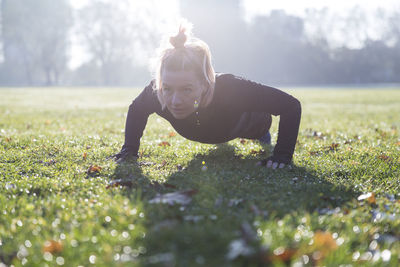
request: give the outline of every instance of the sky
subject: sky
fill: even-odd
[[[262,15],[268,15],[273,9],[279,9],[283,10],[288,14],[298,16],[305,19],[305,32],[311,39],[316,36],[321,32],[329,32],[328,41],[332,47],[346,46],[350,48],[361,48],[366,39],[378,40],[384,38],[388,29],[387,18],[394,11],[400,11],[400,0],[281,0],[277,1],[257,0],[241,0],[243,11],[243,19],[248,23],[252,23],[254,17]],[[165,20],[162,24],[157,26],[160,32],[166,31],[170,32],[171,26],[175,24],[179,15],[179,0],[149,0],[145,1],[137,0],[131,0],[136,8],[146,5],[151,6],[156,18]],[[85,52],[79,44],[78,39],[72,36],[71,60],[69,66],[73,69],[79,66],[83,60],[88,58]],[[367,15],[364,19],[361,25],[353,25],[349,22],[349,18],[361,15],[353,8],[357,7]],[[73,7],[78,9],[86,5],[90,0],[70,0]],[[312,12],[312,10],[321,10],[325,8],[330,8],[325,14],[321,22],[321,15]]]
[[[355,6],[359,6],[364,9],[370,12],[373,12],[379,8],[386,10],[393,10],[397,8],[398,11],[400,7],[400,0],[296,0],[282,0],[276,1],[254,0],[242,0],[242,4],[246,11],[246,21],[257,15],[267,14],[274,9],[282,9],[289,14],[301,16],[301,17],[305,15],[305,9],[320,9],[327,7],[336,12],[346,12]]]

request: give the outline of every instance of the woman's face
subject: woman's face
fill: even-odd
[[[173,116],[178,119],[183,119],[187,117],[194,112],[198,107],[202,91],[200,83],[194,72],[190,71],[164,71],[164,72],[161,78],[162,80],[162,92],[166,105],[166,106]]]

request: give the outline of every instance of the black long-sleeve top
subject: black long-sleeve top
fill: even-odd
[[[188,139],[204,143],[219,143],[226,142],[232,139],[230,132],[235,127],[241,116],[244,112],[265,112],[276,116],[280,115],[278,138],[277,143],[274,149],[273,156],[281,162],[289,163],[292,158],[297,138],[301,114],[301,106],[299,101],[292,96],[278,89],[254,82],[231,74],[216,73],[215,91],[211,103],[206,107],[199,107],[198,114],[194,113],[183,119],[175,119],[166,107],[163,111],[156,92],[153,88],[154,79],[132,103],[129,107],[126,123],[125,134],[125,142],[123,148],[129,149],[133,154],[137,155],[142,135],[147,122],[148,116],[154,112],[169,121],[173,127],[179,134]],[[197,121],[200,121],[199,126]]]

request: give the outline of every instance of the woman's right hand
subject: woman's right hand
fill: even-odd
[[[120,152],[109,157],[108,159],[114,159],[118,165],[119,164],[128,161],[136,161],[138,157],[134,152],[127,147],[123,147]]]

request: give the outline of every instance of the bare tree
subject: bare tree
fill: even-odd
[[[116,84],[121,84],[123,79],[126,79],[126,75],[135,75],[135,73],[127,74],[127,71],[132,71],[139,66],[135,63],[137,54],[141,48],[154,42],[154,38],[144,22],[133,9],[132,2],[128,0],[114,1],[107,1],[95,0],[78,12],[77,21],[80,35],[86,48],[91,55],[91,63],[100,68],[101,84],[107,85]]]
[[[30,85],[39,84],[53,85],[59,83],[60,73],[64,70],[67,60],[66,56],[67,38],[70,22],[70,12],[68,4],[66,0],[2,0],[2,29],[4,56],[5,64],[11,83],[24,84]]]

